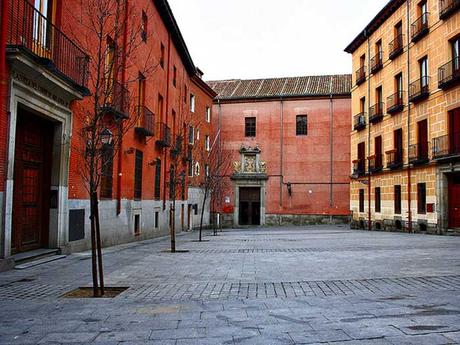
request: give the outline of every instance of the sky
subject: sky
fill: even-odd
[[[342,50],[354,39],[385,5],[390,0],[224,0],[168,0],[172,9],[195,65],[204,71],[204,80],[262,78],[351,73],[351,56]]]

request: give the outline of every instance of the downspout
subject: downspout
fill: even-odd
[[[367,87],[368,91],[367,96],[367,106],[368,104],[367,111],[367,132],[368,130],[367,151],[368,155],[370,155],[370,151],[371,145],[370,143],[371,139],[370,127],[369,116],[370,92],[370,39],[366,30],[364,31],[365,35],[367,38],[367,62],[368,60],[367,67]],[[371,231],[372,229],[372,223],[371,216],[372,218],[371,207],[371,175],[368,171],[368,230]],[[365,162],[367,159],[369,166],[369,160],[365,156]]]
[[[279,202],[280,210],[282,207],[283,199],[282,195],[283,191],[284,178],[283,173],[283,162],[284,156],[283,158],[284,132],[284,105],[282,96],[280,96],[280,185],[279,198]]]
[[[120,216],[121,210],[122,176],[122,168],[123,146],[122,134],[123,128],[123,123],[124,122],[120,121],[119,126],[119,132],[120,136],[119,141],[118,156],[117,171],[118,169],[117,178],[117,195],[116,214]],[[122,85],[125,85],[126,81],[126,70],[127,40],[128,4],[128,0],[125,0],[125,10],[124,21],[123,40],[122,63],[122,76],[121,74],[122,81]],[[122,98],[122,103],[124,100]]]
[[[166,97],[166,102],[165,106],[166,108],[165,115],[165,119],[164,119],[166,126],[168,123],[168,118],[169,98],[169,94],[170,72],[170,66],[171,44],[171,36],[172,35],[168,34],[168,53],[167,70],[167,74]],[[168,148],[164,147],[164,161],[165,163],[163,167],[163,177],[164,175],[163,184],[163,211],[166,210],[166,190],[167,182],[166,184],[167,162],[167,149]]]
[[[330,97],[330,128],[330,204],[329,204],[331,209],[333,206],[333,152],[333,130],[334,126],[333,109],[333,105],[332,84],[332,78],[331,76]]]
[[[408,85],[407,91],[408,99],[407,122],[407,153],[409,153],[410,139],[410,120],[411,108],[409,100],[410,70],[410,45],[409,41],[410,29],[410,0],[406,1],[407,15],[407,73],[407,87]],[[408,179],[407,178],[408,202],[408,231],[412,233],[412,222],[411,199],[411,166],[408,161],[407,175]]]
[[[218,105],[218,130],[219,136],[217,144],[218,144],[218,166],[220,170],[221,164],[222,151],[221,136],[221,123],[222,109],[221,105],[220,98],[217,99]],[[217,204],[217,208],[219,213],[222,212],[222,188],[221,181],[222,177],[220,177],[219,180],[218,191]]]

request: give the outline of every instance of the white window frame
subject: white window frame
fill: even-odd
[[[190,95],[190,112],[194,113],[195,111],[195,95],[191,94]]]
[[[209,135],[206,135],[205,138],[205,147],[206,151],[208,151],[209,153],[210,149],[210,139]]]
[[[211,122],[211,108],[207,106],[206,108],[206,112],[205,116],[206,118],[206,122],[209,123]]]
[[[195,162],[194,167],[194,172],[193,170],[194,176],[200,176],[200,166],[199,162]]]

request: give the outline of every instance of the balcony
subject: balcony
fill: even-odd
[[[174,147],[170,150],[171,156],[174,159],[179,156],[182,152],[183,146],[183,136],[177,135],[176,134],[174,145]]]
[[[438,87],[444,90],[449,88],[459,83],[460,81],[460,58],[458,57],[442,66],[438,70]]]
[[[116,119],[125,119],[129,118],[129,92],[127,88],[117,81],[110,82],[112,83],[107,83],[105,92],[101,97],[105,98],[102,103],[101,109],[101,113],[106,114],[110,114],[114,115]]]
[[[369,122],[374,124],[377,123],[383,119],[384,113],[384,108],[385,106],[383,102],[379,102],[369,108]]]
[[[403,39],[404,35],[400,34],[394,40],[389,43],[389,58],[392,60],[396,58],[398,56],[403,52]]]
[[[409,163],[413,164],[414,165],[418,165],[425,164],[429,162],[428,147],[429,149],[429,142],[425,142],[421,143],[415,144],[409,146]]]
[[[368,166],[369,164],[368,168],[370,173],[375,173],[381,171],[383,168],[383,155],[381,154],[378,154],[368,157],[368,162],[369,160]]]
[[[387,113],[392,114],[392,115],[402,111],[404,108],[403,95],[404,91],[399,91],[392,95],[387,98]]]
[[[425,36],[429,32],[429,28],[428,21],[429,13],[423,13],[411,26],[411,38],[412,42],[416,42]]]
[[[153,136],[154,134],[154,114],[147,107],[143,106],[138,106],[138,124],[134,129],[137,134],[144,136]]]
[[[433,150],[432,148],[433,159],[447,159],[460,156],[460,132],[456,133],[453,133],[439,137],[433,139]]]
[[[409,101],[415,103],[427,98],[429,95],[429,87],[430,77],[426,76],[424,76],[409,85]]]
[[[365,175],[365,160],[363,159],[357,159],[352,162],[353,164],[353,170],[352,177],[355,178],[361,177]]]
[[[355,130],[359,131],[364,129],[366,126],[366,114],[367,113],[363,112],[355,116],[354,117],[354,130]]]
[[[7,53],[21,52],[26,54],[37,63],[41,65],[69,84],[84,95],[88,95],[89,91],[87,88],[88,78],[89,56],[49,20],[34,8],[32,4],[24,0],[10,0],[9,11],[9,23],[7,35]]]
[[[403,164],[403,152],[402,148],[400,149],[395,149],[386,152],[387,160],[387,168],[393,170],[397,169],[402,168]]]
[[[156,132],[156,137],[157,135],[156,144],[160,147],[170,147],[171,145],[171,131],[169,127],[164,123],[163,122],[159,122],[157,123]]]
[[[440,19],[444,20],[446,19],[459,10],[460,6],[460,0],[440,0],[439,3],[439,15]]]
[[[379,70],[383,68],[383,52],[378,52],[375,56],[371,58],[371,73],[375,73],[379,71]]]
[[[366,66],[361,66],[356,72],[356,85],[359,85],[363,83],[366,79]]]

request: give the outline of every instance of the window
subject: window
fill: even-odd
[[[380,87],[376,88],[375,94],[376,100],[376,102],[379,108],[378,109],[378,110],[382,110],[384,109],[380,109],[380,105],[382,101],[382,96],[383,92],[382,90],[382,86],[378,86]]]
[[[210,176],[210,169],[208,164],[206,164],[205,167],[205,176],[208,177]]]
[[[163,44],[161,42],[160,44],[160,61],[159,61],[161,68],[165,69],[164,68],[165,56],[165,48]]]
[[[381,211],[381,191],[380,187],[376,187],[375,190],[375,212],[380,213]]]
[[[146,42],[147,40],[147,29],[148,19],[147,15],[145,11],[142,11],[141,28],[141,38],[143,42]]]
[[[159,122],[163,121],[163,97],[160,93],[158,96],[158,108],[157,112],[158,116],[158,120]]]
[[[135,214],[134,217],[134,233],[136,236],[140,235],[141,231],[140,220],[140,214]]]
[[[402,46],[402,20],[395,25],[394,30],[395,39],[398,39],[398,43],[401,43]],[[399,42],[399,39],[401,39],[401,42]]]
[[[139,201],[142,197],[142,179],[143,157],[143,152],[139,150],[136,150],[135,155],[135,161],[134,182],[134,199]]]
[[[188,175],[189,177],[193,177],[193,161],[191,160],[189,160],[188,165]]]
[[[380,40],[379,39],[376,43],[375,48],[376,52],[376,56],[379,62],[382,62],[383,55],[382,48],[382,41]]]
[[[154,196],[156,200],[160,199],[161,191],[161,161],[160,159],[156,159],[155,170],[154,190]]]
[[[190,94],[190,110],[193,114],[195,111],[195,96],[192,94]]]
[[[177,77],[177,70],[176,66],[173,66],[173,86],[176,87]]]
[[[358,171],[361,175],[362,174],[365,172],[365,160],[366,162],[365,155],[365,142],[362,142],[358,144],[357,149],[358,167]]]
[[[360,189],[359,192],[359,212],[364,212],[364,207],[365,193],[364,189]]]
[[[418,214],[425,214],[426,212],[426,183],[418,183],[417,186],[417,198],[418,210]]]
[[[107,97],[106,103],[109,104],[113,101],[114,93],[113,86],[114,88],[115,74],[115,60],[116,46],[114,41],[109,37],[107,37],[107,45],[105,54],[104,69],[104,74]]]
[[[196,140],[199,140],[200,138],[200,131],[198,130],[196,130]]]
[[[199,176],[200,174],[200,166],[198,162],[195,162],[194,175],[195,176]]]
[[[155,211],[154,220],[154,226],[157,230],[159,227],[159,212],[157,211]]]
[[[206,112],[205,119],[206,117],[206,122],[210,123],[211,121],[211,109],[210,107],[206,107]]]
[[[193,145],[194,143],[194,128],[193,126],[189,126],[188,136],[188,140],[189,144]]]
[[[210,138],[207,134],[205,137],[205,147],[206,151],[210,151]]]
[[[296,118],[296,135],[307,135],[307,115],[297,115]]]
[[[418,145],[416,154],[417,154],[418,159],[428,159],[428,145],[429,147],[428,138],[428,130],[427,119],[420,121],[417,124]]]
[[[395,76],[395,86],[396,92],[398,96],[398,98],[402,99],[403,87],[403,78],[402,73],[399,73],[399,74]]]
[[[365,111],[365,97],[362,97],[360,100],[360,113],[366,112]]]
[[[100,197],[109,199],[112,198],[113,176],[113,156],[114,152],[112,144],[106,144],[102,146],[101,163],[101,169],[100,192]]]
[[[417,7],[418,7],[417,12],[418,10],[418,14],[422,19],[422,24],[426,24],[427,22],[427,15],[426,15],[428,12],[427,2],[428,1],[424,0],[420,2]]]
[[[394,188],[394,213],[397,214],[401,214],[401,185],[395,185]]]
[[[142,119],[140,115],[144,113],[142,108],[144,107],[145,103],[145,93],[146,81],[144,76],[140,73],[139,72],[138,83],[138,113],[139,115],[137,121],[137,127],[141,127],[142,121],[145,119]]]
[[[187,103],[188,93],[188,89],[186,85],[184,85],[184,98],[183,100],[185,104]]]
[[[365,54],[363,54],[360,58],[360,66],[362,69],[365,65]]]
[[[374,144],[375,162],[375,168],[381,168],[383,164],[382,155],[382,136],[378,136],[376,137],[375,138]]]
[[[428,69],[428,59],[427,57],[423,57],[423,58],[419,60],[419,67],[420,71],[421,85],[422,89],[427,87],[428,85],[428,76],[429,78]]]
[[[255,137],[256,135],[256,118],[254,117],[249,117],[245,118],[245,136],[248,137]]]
[[[53,5],[52,1],[48,0],[34,0],[34,7],[40,14],[34,15],[33,24],[33,36],[34,42],[40,44],[42,49],[43,47],[50,48],[51,42],[51,37],[49,25],[46,20],[42,19],[43,17],[52,20],[53,12]]]
[[[403,148],[402,129],[400,128],[394,131],[394,143],[395,155],[394,159],[395,159],[394,163],[402,163],[403,161]]]

